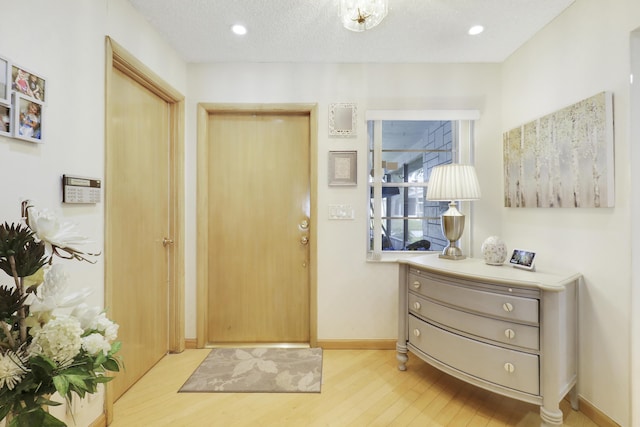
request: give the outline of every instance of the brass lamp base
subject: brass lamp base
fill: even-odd
[[[462,253],[461,249],[457,246],[457,242],[462,235],[464,229],[465,217],[462,213],[459,212],[454,202],[449,203],[449,208],[441,217],[441,223],[443,234],[449,241],[449,245],[445,247],[439,257],[440,258],[455,260],[461,260],[467,258]]]

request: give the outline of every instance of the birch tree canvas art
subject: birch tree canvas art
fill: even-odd
[[[511,130],[503,134],[504,178],[505,207],[595,208],[614,206],[614,161],[612,93],[603,92],[589,98]]]

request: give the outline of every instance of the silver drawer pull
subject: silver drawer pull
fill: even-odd
[[[414,336],[418,337],[422,334],[421,333],[419,329],[414,329],[413,333],[414,335]]]
[[[413,282],[413,286],[415,289],[419,289],[421,287],[421,283],[419,281],[415,281]]]
[[[421,305],[420,302],[415,301],[413,305],[415,310],[419,310],[421,309]]]
[[[515,309],[514,308],[512,304],[507,302],[503,304],[503,308],[505,312],[511,312]]]
[[[511,329],[506,329],[504,332],[506,338],[510,339],[514,339],[516,334],[515,335],[515,331]]]
[[[506,372],[510,373],[514,373],[515,369],[515,366],[511,363],[508,362],[504,364],[504,368]]]

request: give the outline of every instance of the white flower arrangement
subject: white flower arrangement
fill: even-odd
[[[122,363],[115,356],[120,347],[117,337],[118,325],[111,321],[100,308],[88,306],[83,302],[91,291],[87,290],[68,292],[68,275],[62,264],[53,264],[54,257],[92,262],[98,254],[81,251],[81,247],[90,241],[77,232],[75,225],[61,222],[50,210],[39,211],[26,201],[26,224],[0,224],[0,267],[14,282],[10,285],[0,285],[0,420],[7,419],[7,427],[28,426],[66,426],[64,422],[47,413],[46,406],[61,405],[49,398],[56,391],[70,403],[74,395],[82,398],[88,393],[96,393],[98,385],[114,378],[106,375],[108,371],[118,372]]]

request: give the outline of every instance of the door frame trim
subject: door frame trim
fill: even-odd
[[[317,344],[317,149],[318,145],[317,136],[317,104],[303,104],[291,103],[281,104],[207,103],[198,103],[197,108],[197,176],[196,207],[197,216],[196,277],[196,348],[203,348],[207,345],[206,338],[208,336],[207,325],[208,277],[208,211],[209,207],[207,167],[208,160],[208,119],[211,114],[231,112],[292,113],[309,113],[310,210],[309,275],[309,329],[310,346],[314,348]]]
[[[107,35],[105,42],[105,178],[109,162],[107,147],[113,143],[109,130],[112,114],[110,107],[111,80],[112,70],[116,68],[168,103],[169,111],[169,136],[170,140],[169,189],[170,204],[169,209],[169,237],[175,242],[170,246],[169,253],[168,338],[168,351],[173,352],[182,352],[185,348],[185,316],[184,303],[185,299],[184,278],[185,274],[184,235],[184,137],[185,105],[184,96]],[[113,290],[112,281],[116,279],[109,274],[109,260],[105,258],[105,271],[104,275],[105,291],[105,307],[110,307],[113,300]],[[105,396],[105,411],[108,424],[113,420],[113,391],[107,382]],[[109,208],[113,202],[110,193],[106,190],[104,207],[105,225],[105,249],[111,245],[106,232],[108,227]],[[108,186],[110,181],[106,180]]]

